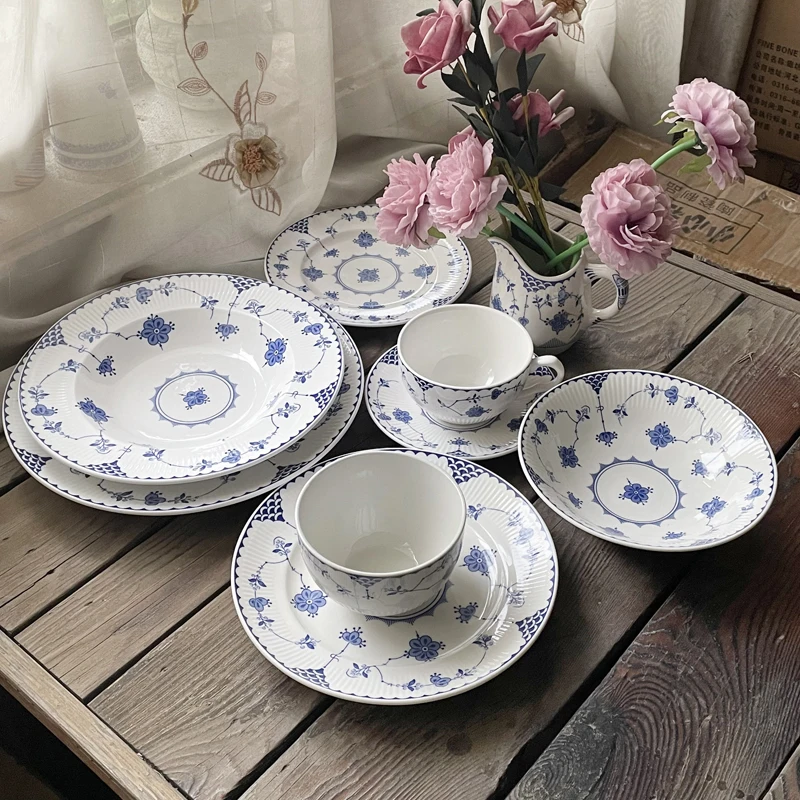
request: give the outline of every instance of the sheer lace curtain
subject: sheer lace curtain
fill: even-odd
[[[381,188],[386,160],[415,149],[435,153],[462,121],[446,101],[448,91],[434,78],[423,92],[402,72],[403,50],[398,28],[426,4],[413,0],[0,0],[0,297],[0,369],[11,364],[48,325],[88,295],[124,280],[173,271],[230,270],[261,274],[257,260],[280,229],[317,208],[363,201]],[[544,90],[567,89],[574,103],[595,106],[648,131],[678,80],[686,0],[558,0],[560,26],[558,40],[550,40],[541,76]]]

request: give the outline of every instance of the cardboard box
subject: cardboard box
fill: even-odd
[[[744,171],[750,176],[790,191],[796,194],[800,194],[800,162],[785,157],[759,150],[756,155],[758,163],[752,168],[748,168]]]
[[[715,265],[746,276],[800,293],[800,196],[750,177],[742,184],[735,184],[720,192],[705,171],[697,174],[680,174],[679,169],[692,158],[683,152],[658,169],[662,184],[672,199],[674,214],[681,224],[675,247],[698,256]],[[651,163],[665,151],[665,144],[624,128],[615,131],[599,151],[567,181],[563,198],[579,206],[596,175],[610,167],[640,157]]]
[[[740,77],[739,93],[748,104],[755,121],[759,149],[776,153],[800,161],[800,17],[797,0],[761,0],[745,62]]]

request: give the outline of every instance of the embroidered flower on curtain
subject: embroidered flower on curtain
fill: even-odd
[[[231,113],[239,129],[228,137],[225,157],[211,161],[201,169],[200,175],[214,181],[231,182],[242,192],[250,192],[254,205],[263,210],[280,216],[282,205],[280,195],[270,185],[279,171],[283,158],[277,143],[267,135],[267,127],[257,119],[259,105],[265,106],[273,103],[276,97],[273,93],[261,90],[268,65],[266,57],[260,52],[255,53],[255,64],[260,76],[254,104],[251,97],[248,80],[244,81],[238,90],[231,105],[214,88],[204,74],[198,63],[208,55],[208,42],[200,41],[190,48],[188,40],[188,29],[190,20],[200,0],[181,0],[183,15],[183,35],[185,48],[195,67],[198,77],[183,79],[177,88],[195,97],[213,92]]]
[[[557,10],[553,17],[561,23],[563,32],[570,38],[576,41],[584,43],[584,31],[582,21],[582,16],[589,0],[554,0],[557,6]]]

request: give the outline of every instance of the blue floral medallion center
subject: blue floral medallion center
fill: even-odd
[[[175,426],[186,426],[190,427],[200,424],[208,424],[223,417],[233,408],[238,397],[237,387],[228,376],[220,374],[213,370],[198,370],[181,373],[166,380],[155,388],[155,392],[151,399],[153,412],[161,419]]]

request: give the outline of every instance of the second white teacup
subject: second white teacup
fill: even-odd
[[[419,315],[406,324],[400,334],[397,347],[404,385],[418,405],[434,420],[449,427],[465,430],[482,427],[501,414],[526,392],[532,396],[564,378],[563,364],[553,356],[535,356],[531,339],[526,330],[508,315],[488,307],[469,304],[455,304],[431,309]]]

